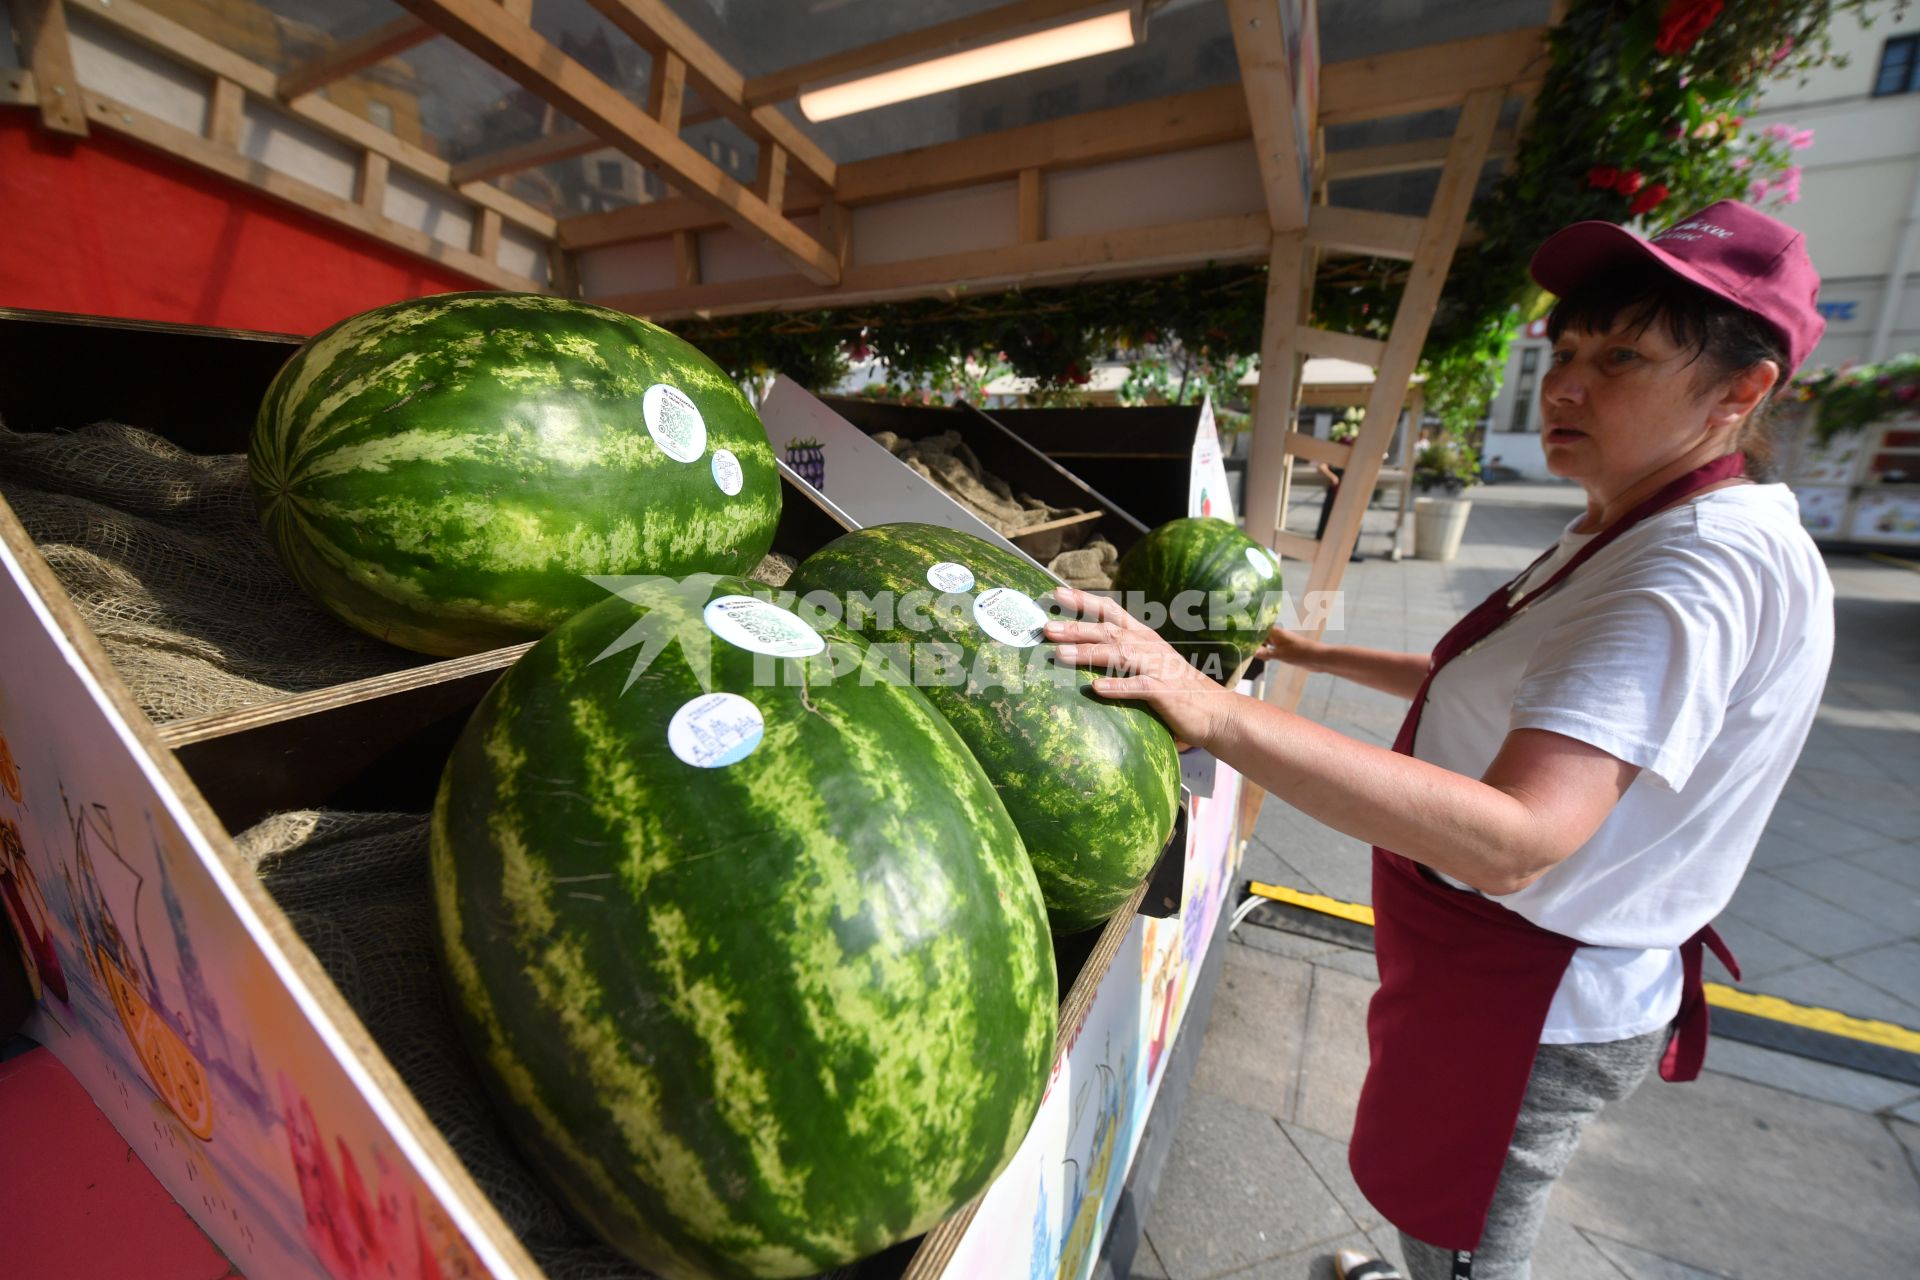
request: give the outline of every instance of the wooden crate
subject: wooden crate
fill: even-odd
[[[0,502],[0,629],[8,638],[0,689],[0,870],[15,894],[38,1004],[26,1030],[57,1053],[152,1171],[244,1273],[261,1277],[408,1275],[539,1277],[541,1272],[237,850],[233,836],[268,812],[327,804],[425,813],[447,751],[471,708],[524,645],[446,661],[420,657],[402,670],[225,713],[158,725],[149,720],[13,512]],[[0,313],[0,344],[34,353],[0,378],[0,417],[17,430],[116,419],[206,453],[240,451],[264,386],[298,341],[288,337],[11,312]],[[1155,915],[1174,911],[1189,847],[1183,822],[1153,877],[1107,928],[1060,944],[1063,1035],[1083,1018],[1146,899]],[[847,526],[790,473],[775,550],[801,559]],[[938,1275],[964,1221],[918,1245],[896,1249],[860,1268],[860,1276]]]

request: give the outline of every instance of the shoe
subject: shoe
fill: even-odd
[[[1404,1280],[1402,1274],[1391,1263],[1356,1250],[1342,1248],[1334,1254],[1334,1267],[1337,1280]]]

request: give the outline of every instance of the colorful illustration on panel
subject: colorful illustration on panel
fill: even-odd
[[[204,1141],[213,1137],[212,1100],[203,1064],[181,1036],[154,1008],[159,994],[147,977],[155,972],[140,926],[139,906],[146,879],[121,855],[110,815],[104,805],[75,805],[61,792],[72,834],[77,907],[83,952],[91,970],[109,994],[123,1030],[155,1092],[190,1133]],[[123,928],[123,922],[131,922],[131,933]]]
[[[1183,929],[1180,917],[1165,920],[1153,919],[1146,922],[1141,951],[1142,967],[1141,984],[1148,997],[1146,1008],[1147,1056],[1146,1074],[1149,1084],[1158,1079],[1164,1056],[1176,1024],[1177,997],[1184,993],[1185,971],[1180,964]]]
[[[788,441],[785,448],[786,462],[800,477],[823,494],[826,462],[822,442],[812,438],[796,438]]]
[[[70,998],[63,970],[53,941],[52,920],[36,876],[28,861],[19,827],[12,819],[0,815],[0,904],[12,926],[34,999],[39,1000],[49,995],[65,1003]],[[13,786],[6,788],[13,795],[19,781],[16,771]],[[0,739],[0,755],[4,755],[4,741]]]
[[[1095,1079],[1084,1084],[1077,1098],[1069,1146],[1077,1145],[1087,1111],[1092,1104],[1091,1140],[1085,1163],[1067,1158],[1071,1198],[1070,1224],[1055,1274],[1056,1280],[1079,1280],[1102,1236],[1100,1228],[1116,1151],[1120,1146],[1122,1113],[1132,1093],[1128,1060],[1123,1050],[1118,1067],[1106,1061],[1096,1064]],[[1110,1037],[1106,1046],[1110,1057],[1112,1046]]]

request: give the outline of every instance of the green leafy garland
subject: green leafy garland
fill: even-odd
[[[1865,13],[1867,0],[1575,0],[1550,37],[1552,62],[1511,170],[1472,209],[1480,240],[1457,253],[1423,356],[1427,404],[1450,436],[1465,441],[1484,416],[1518,325],[1543,313],[1548,301],[1527,277],[1526,262],[1547,232],[1579,220],[1640,221],[1650,233],[1715,200],[1736,198],[1763,205],[1797,200],[1799,175],[1791,154],[1812,139],[1783,125],[1749,131],[1743,118],[1764,81],[1804,73],[1832,59],[1828,28],[1836,13]],[[810,388],[828,388],[845,377],[852,361],[878,355],[889,371],[888,392],[922,400],[978,393],[982,371],[1003,369],[1070,393],[1102,358],[1130,358],[1136,370],[1121,398],[1237,401],[1236,383],[1259,349],[1266,271],[1257,266],[1194,270],[1167,277],[802,313],[774,313],[686,322],[675,329],[743,382],[779,370]],[[1385,259],[1334,258],[1325,262],[1316,279],[1312,321],[1323,327],[1385,337],[1409,268]]]

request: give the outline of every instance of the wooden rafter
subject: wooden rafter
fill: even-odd
[[[901,261],[849,266],[838,288],[823,289],[797,276],[761,278],[596,298],[595,302],[660,320],[698,313],[708,315],[845,306],[926,295],[941,289],[984,289],[1076,283],[1095,279],[1149,275],[1211,264],[1257,261],[1267,256],[1271,236],[1263,214],[1247,214],[1152,227],[1100,232]]]
[[[282,100],[290,100],[314,92],[418,45],[436,36],[437,32],[416,18],[406,17],[391,22],[359,36],[343,41],[327,52],[290,69],[279,77],[276,94]]]
[[[1328,64],[1322,70],[1318,124],[1322,127],[1460,105],[1470,93],[1495,87],[1511,93],[1529,91],[1544,77],[1549,61],[1545,27],[1535,27],[1412,48],[1398,52]]]
[[[839,261],[827,248],[732,178],[610,85],[489,0],[399,0],[406,7],[450,37],[687,194],[759,238],[816,283],[832,283],[839,278]]]
[[[840,166],[835,201],[842,206],[864,205],[987,182],[1016,180],[1024,170],[1050,172],[1211,145],[1250,136],[1246,100],[1236,84],[1023,126]],[[725,225],[708,207],[685,199],[671,199],[565,219],[560,224],[561,243],[572,250]],[[789,191],[787,212],[806,212],[821,206],[818,194]]]
[[[1451,139],[1442,137],[1368,147],[1329,151],[1326,156],[1326,176],[1333,181],[1438,168],[1444,161]],[[1505,160],[1513,156],[1517,149],[1518,136],[1516,130],[1501,130],[1496,133],[1489,149],[1489,158]]]
[[[776,107],[751,107],[744,101],[745,77],[703,39],[662,0],[588,0],[596,10],[657,59],[669,52],[684,61],[686,79],[709,106],[735,123],[763,149],[770,144],[782,148],[801,173],[827,191],[836,186],[836,165],[818,144]]]
[[[445,194],[499,212],[504,220],[543,239],[553,238],[558,222],[550,215],[486,183],[454,184],[448,162],[318,95],[309,94],[277,107],[339,142],[384,156],[389,163]],[[117,0],[109,6],[86,6],[91,17],[116,29],[119,33],[167,57],[234,85],[245,93],[270,102],[278,97],[279,79],[269,68],[254,63],[133,0]]]
[[[1312,209],[1307,220],[1308,243],[1323,252],[1381,257],[1409,261],[1413,259],[1426,219],[1420,217],[1316,204]]]
[[[1228,0],[1228,15],[1247,102],[1267,211],[1275,234],[1296,230],[1306,224],[1308,193],[1302,185],[1300,145],[1294,118],[1294,92],[1280,10],[1277,0]]]

